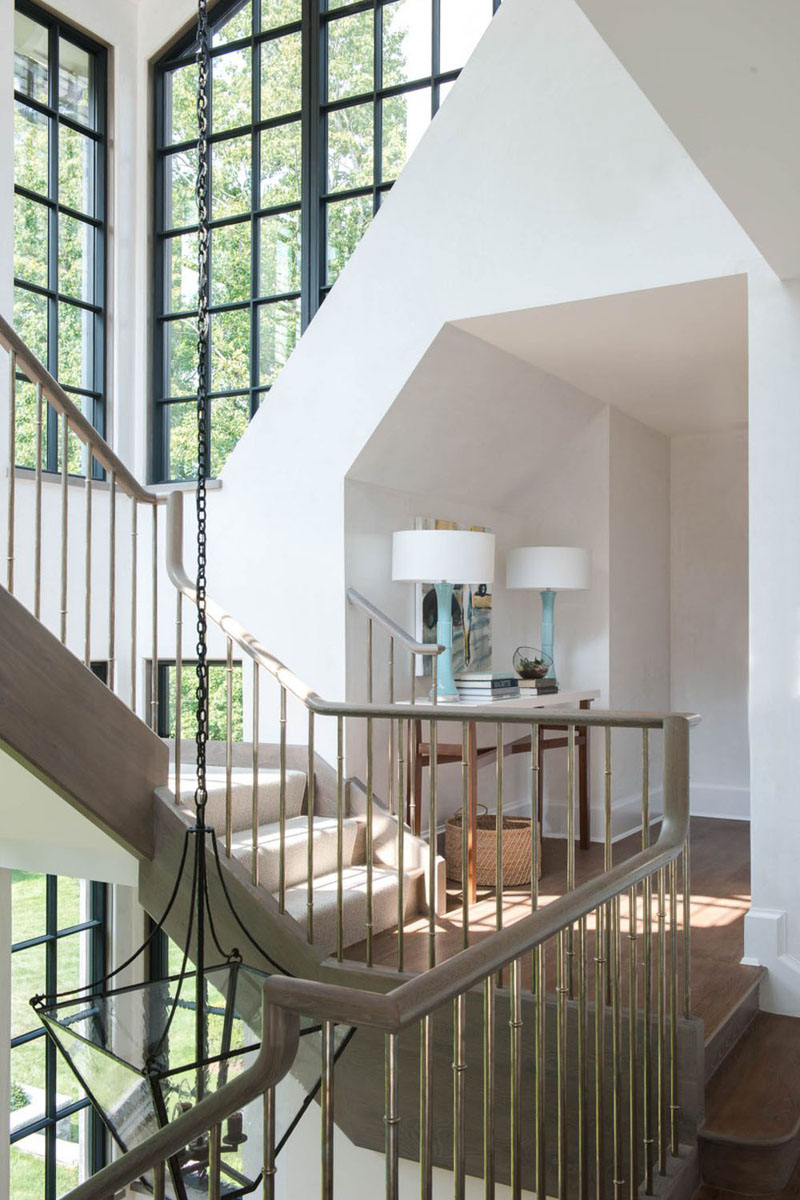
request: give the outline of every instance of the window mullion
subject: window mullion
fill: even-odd
[[[257,127],[261,114],[261,44],[253,36],[251,56],[252,86],[252,118],[253,124],[251,158],[251,280],[250,315],[250,391],[249,404],[251,417],[255,414],[257,406],[257,389],[259,381],[259,309],[256,302],[259,292],[261,242],[260,231],[260,222],[256,215],[261,206],[261,134]],[[253,28],[261,29],[259,0],[254,0],[253,20],[258,23]]]
[[[303,0],[302,127],[301,215],[301,329],[305,330],[319,307],[324,253],[324,223],[321,210],[321,154],[324,150],[321,129],[321,83],[327,57],[323,44],[323,37],[319,12],[320,0]]]

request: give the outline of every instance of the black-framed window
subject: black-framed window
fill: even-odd
[[[211,187],[211,361],[210,386],[211,471],[217,474],[341,271],[497,8],[501,0],[221,0],[212,13],[209,162]],[[191,478],[196,472],[194,413],[197,281],[195,46],[191,35],[172,48],[156,69],[155,317],[153,471],[154,480]]]
[[[14,33],[14,323],[17,332],[101,433],[106,433],[106,344],[105,327],[107,50],[50,13],[26,0],[16,0]],[[34,386],[20,375],[17,386],[16,462],[19,466],[34,467],[36,456],[36,403]],[[47,408],[42,432],[44,470],[60,471],[60,439],[56,412]],[[70,471],[82,473],[82,446],[73,436],[69,449]]]
[[[11,1039],[10,1194],[23,1200],[56,1200],[105,1164],[106,1140],[103,1123],[77,1080],[45,1032],[28,1001],[36,994],[50,994],[77,987],[105,975],[107,890],[106,884],[59,876],[12,871]]]
[[[227,725],[227,665],[225,661],[209,660],[209,739],[216,741],[225,741]],[[160,737],[174,738],[176,731],[176,664],[174,660],[158,660],[157,732]],[[182,740],[193,740],[196,735],[196,660],[183,660],[181,678],[181,724]],[[231,676],[231,710],[232,739],[236,742],[243,742],[243,673],[241,661],[233,661]]]

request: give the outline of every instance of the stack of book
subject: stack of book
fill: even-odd
[[[487,702],[510,699],[520,697],[519,682],[517,677],[508,673],[480,672],[472,672],[459,675],[455,680],[460,700]]]
[[[548,678],[532,679],[523,679],[519,680],[519,686],[522,696],[555,694],[559,691],[557,680],[553,677]]]

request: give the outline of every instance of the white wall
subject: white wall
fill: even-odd
[[[747,430],[741,429],[673,438],[671,445],[671,709],[701,713],[703,722],[692,733],[692,811],[698,815],[743,818],[749,816],[749,739],[747,701],[749,662],[748,617],[748,499]]]
[[[610,412],[609,463],[609,515],[610,537],[609,568],[609,703],[615,710],[666,711],[669,707],[670,677],[670,439],[612,408]],[[640,824],[642,784],[642,735],[636,731],[619,731],[613,738],[613,783],[616,807],[625,807],[628,829]],[[661,735],[651,734],[650,763],[651,807],[660,808],[661,758]]]

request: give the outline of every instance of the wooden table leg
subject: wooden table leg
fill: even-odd
[[[578,747],[579,818],[580,849],[589,850],[591,842],[590,817],[589,769],[590,749],[590,730],[589,726],[583,726]],[[592,700],[580,700],[580,709],[585,710],[590,708]]]

